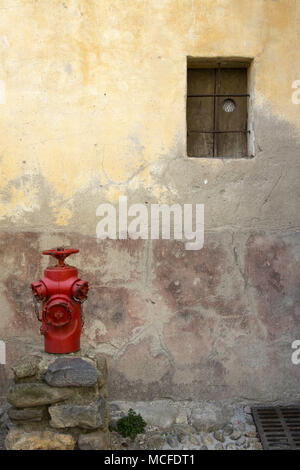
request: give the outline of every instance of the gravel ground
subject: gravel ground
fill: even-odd
[[[160,449],[165,450],[261,450],[262,448],[255,430],[246,432],[228,425],[226,428],[209,433],[207,432],[198,432],[192,427],[188,425],[177,425],[167,430],[162,430],[156,427],[151,426],[147,426],[144,434],[139,434],[133,442],[128,438],[123,438],[115,431],[111,431],[112,445],[112,449],[117,450],[143,450],[141,449],[156,450]]]
[[[112,450],[143,450],[141,449],[155,450],[159,449],[166,450],[261,450],[262,448],[248,407],[243,408],[245,409],[235,414],[230,423],[219,429],[210,432],[198,431],[190,424],[174,424],[167,429],[163,429],[157,426],[147,425],[143,434],[138,435],[134,441],[129,438],[124,438],[114,430],[111,431]],[[8,403],[0,402],[0,450],[5,449],[4,441],[7,430],[7,418],[6,411],[8,407]]]
[[[112,445],[112,449],[116,450],[120,449],[125,450],[139,450],[143,449],[154,450],[162,449],[163,450],[262,450],[262,448],[249,408],[245,406],[244,410],[239,410],[228,424],[221,428],[210,432],[198,431],[190,424],[174,424],[167,429],[162,429],[156,426],[146,426],[144,434],[139,434],[133,442],[130,438],[123,438],[115,431],[111,431]]]

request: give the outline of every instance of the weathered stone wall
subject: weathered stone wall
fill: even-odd
[[[19,360],[13,367],[14,375],[14,383],[10,388],[8,394],[8,402],[12,405],[7,412],[8,416],[11,421],[10,428],[5,440],[6,448],[10,450],[72,450],[76,448],[83,450],[103,450],[109,448],[110,442],[108,427],[109,423],[109,409],[106,401],[107,395],[107,372],[106,361],[104,357],[89,352],[56,356],[41,352],[35,354],[31,354]]]
[[[40,255],[40,250],[62,244],[75,245],[81,252],[72,258],[82,277],[90,282],[89,299],[84,306],[85,315],[84,342],[106,355],[110,366],[110,393],[112,398],[139,400],[167,397],[179,399],[231,399],[287,401],[298,396],[299,368],[291,363],[291,342],[300,337],[299,316],[300,227],[299,204],[300,127],[299,106],[292,103],[292,82],[299,78],[299,2],[292,0],[182,0],[149,0],[123,2],[120,9],[120,0],[90,1],[72,0],[47,2],[11,0],[0,9],[2,67],[0,78],[6,85],[6,104],[0,105],[1,145],[1,207],[0,338],[7,341],[8,367],[33,346],[41,344],[28,285],[42,275],[49,261]],[[256,157],[245,160],[187,159],[186,153],[185,96],[187,57],[253,57],[251,68],[251,94]],[[205,207],[205,245],[201,251],[187,252],[183,243],[174,241],[96,241],[96,209],[101,202],[116,202],[120,195],[128,196],[128,203],[203,203]]]

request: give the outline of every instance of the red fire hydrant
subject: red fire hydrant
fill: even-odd
[[[38,320],[42,322],[40,332],[44,335],[45,351],[49,353],[70,353],[80,350],[80,336],[83,324],[83,318],[81,304],[86,300],[88,291],[88,282],[79,279],[77,269],[64,263],[64,261],[69,255],[80,252],[79,250],[70,248],[59,247],[54,249],[43,251],[43,255],[50,255],[54,257],[58,260],[58,265],[45,269],[44,278],[38,282],[33,282],[31,285]],[[42,302],[42,316],[40,317],[39,310],[36,302]]]

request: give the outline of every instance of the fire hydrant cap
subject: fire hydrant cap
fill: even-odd
[[[55,257],[58,261],[60,266],[64,266],[64,261],[67,257],[71,255],[79,252],[79,250],[68,247],[58,247],[56,248],[51,249],[47,250],[45,250],[41,253],[44,255],[49,255]]]

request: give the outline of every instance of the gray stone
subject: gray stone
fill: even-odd
[[[188,424],[188,419],[187,412],[185,410],[181,409],[181,411],[180,409],[176,418],[176,424]]]
[[[66,387],[70,386],[75,387],[89,387],[94,386],[97,382],[99,374],[98,370],[89,362],[79,357],[65,357],[56,359],[52,364],[50,364],[45,375],[45,380],[48,385],[55,387]]]
[[[99,374],[98,379],[99,386],[102,387],[107,381],[107,377],[108,373],[107,368],[107,362],[105,357],[101,354],[96,353],[95,357]]]
[[[190,435],[189,439],[192,444],[198,446],[199,444],[199,439],[194,435]]]
[[[204,445],[199,449],[202,450],[208,450],[208,447]]]
[[[253,449],[256,450],[262,450],[262,446],[260,442],[256,442],[255,444],[254,442]]]
[[[224,430],[223,431],[225,436],[230,436],[233,432],[233,426],[229,424],[227,424],[224,428]]]
[[[80,450],[108,450],[110,447],[110,437],[108,432],[106,431],[95,431],[97,432],[93,432],[80,435],[78,441],[78,446]]]
[[[179,445],[178,441],[177,441],[176,437],[172,436],[173,435],[169,435],[166,437],[166,441],[169,446],[173,449],[178,449]]]
[[[10,406],[7,402],[6,405],[5,410],[0,419],[0,430],[1,428],[3,433],[4,431],[6,434],[6,431],[11,429],[14,425],[10,419],[7,412],[10,407]]]
[[[223,444],[219,443],[217,445],[216,443],[215,450],[224,450],[224,448]]]
[[[178,440],[180,448],[183,447],[181,448],[185,447],[189,449],[192,447],[190,446],[194,447],[195,445],[190,442],[189,436],[184,436],[184,438],[180,441]],[[198,445],[199,447],[199,444]]]
[[[252,415],[246,415],[246,424],[251,425],[253,425],[254,421],[253,420]]]
[[[109,406],[111,415],[113,413],[120,413],[121,411],[120,407],[115,403],[110,403]]]
[[[230,439],[234,440],[238,440],[241,436],[241,432],[238,430],[236,430],[231,434]]]
[[[83,354],[88,358],[95,362],[97,368],[99,373],[98,382],[99,386],[102,387],[107,381],[107,362],[105,356],[104,357],[102,353],[97,352],[93,349],[85,348],[83,346],[82,350]]]
[[[39,383],[24,383],[22,384],[16,384],[10,387],[7,399],[10,404],[17,408],[28,408],[47,404],[51,404],[59,402],[64,400],[72,396],[72,391],[69,389],[61,388],[59,389],[53,388],[45,384]]]
[[[186,438],[187,443],[188,441],[189,443],[189,438],[195,435],[195,431],[191,426],[184,424],[180,425],[175,425],[173,428],[177,438],[180,443],[183,443]]]
[[[249,431],[245,432],[245,436],[251,438],[255,438],[257,435],[256,429],[255,431]]]
[[[259,442],[259,440],[256,436],[255,438],[248,438],[248,441],[250,445],[253,445],[257,442]]]
[[[213,433],[215,434],[213,434],[215,439],[221,442],[224,442],[225,440],[224,434],[222,430],[218,430]]]
[[[162,450],[167,450],[168,451],[173,450],[165,441],[164,444],[161,449]]]
[[[236,441],[236,445],[241,446],[245,445],[246,441],[246,438],[243,436],[242,436]]]
[[[6,418],[6,414],[10,406],[9,405],[6,401],[4,402],[0,402],[0,425]]]
[[[11,420],[16,421],[38,422],[42,421],[45,416],[46,412],[45,408],[38,407],[21,409],[11,407],[11,408],[8,409],[8,415]]]
[[[186,436],[186,434],[182,431],[178,431],[176,435],[179,442],[182,443],[184,440]]]
[[[197,408],[192,410],[191,418],[191,423],[196,430],[201,431],[205,430],[206,431],[210,431],[218,427],[217,424],[217,417],[215,411],[211,409],[199,409]]]
[[[21,379],[34,376],[38,371],[38,366],[42,359],[40,356],[30,355],[23,358],[21,358],[12,368],[12,369],[16,378],[17,379]]]
[[[201,436],[202,444],[208,447],[213,446],[214,444],[214,439],[208,434],[204,434]]]
[[[147,439],[147,448],[150,450],[156,450],[161,449],[161,448],[164,444],[165,441],[161,435],[157,433],[158,434],[154,434]]]
[[[244,412],[247,414],[251,414],[251,409],[249,405],[245,405],[244,408]]]
[[[231,407],[227,406],[221,402],[218,404],[214,402],[207,401],[201,403],[201,406],[193,407],[190,418],[191,423],[196,430],[210,432],[224,427],[230,420],[232,415],[232,411]]]
[[[111,430],[117,430],[117,426],[118,422],[121,418],[125,417],[127,415],[123,412],[121,411],[117,413],[110,414],[110,419],[109,426]]]
[[[55,428],[81,427],[85,429],[95,429],[103,427],[105,425],[106,407],[106,401],[100,396],[95,402],[89,405],[77,405],[73,404],[59,405],[49,407],[49,411],[51,418],[50,425]]]
[[[244,432],[246,428],[246,424],[243,422],[239,422],[234,425],[234,430],[239,431],[242,433]]]
[[[195,429],[191,426],[188,424],[177,424],[173,426],[173,429],[177,432],[182,432],[187,435],[195,434]]]
[[[256,426],[254,425],[247,425],[246,429],[245,430],[245,435],[246,433],[247,432],[256,432]]]
[[[237,446],[235,444],[231,443],[230,443],[226,445],[226,450],[238,450]]]

